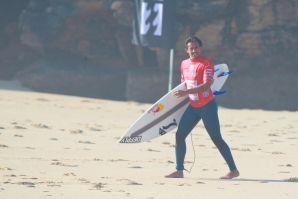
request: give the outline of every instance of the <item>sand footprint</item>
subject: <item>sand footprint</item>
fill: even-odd
[[[108,184],[104,183],[93,183],[93,189],[97,190],[101,190],[102,188],[106,188],[106,185]]]
[[[63,166],[70,167],[76,167],[79,165],[67,165],[58,161],[56,162],[51,163],[51,165]]]
[[[102,159],[94,158],[93,161],[104,161]]]
[[[270,140],[270,142],[282,142],[284,141],[276,140]]]
[[[26,185],[28,187],[35,188],[35,183],[29,182],[18,182],[16,183],[12,183],[15,184],[22,185]]]
[[[77,180],[83,183],[88,183],[86,184],[90,183],[90,181],[84,178],[80,178]]]
[[[5,167],[0,167],[0,170],[13,170],[11,168]]]
[[[113,162],[123,161],[127,161],[129,160],[119,159],[110,159],[106,161]]]
[[[85,127],[90,131],[101,131],[103,130],[99,129],[103,127],[100,125],[95,124],[89,125],[89,124]]]
[[[235,147],[237,148],[230,148],[231,150],[244,151],[252,151],[248,148],[239,148]]]
[[[35,148],[33,147],[24,147],[27,149],[35,150]]]
[[[286,139],[298,139],[297,137],[289,137]]]
[[[281,166],[288,167],[292,167],[292,165],[291,164],[288,164],[284,165],[277,165],[279,166],[283,167]]]
[[[121,179],[120,179],[116,181],[121,181],[127,185],[143,185],[140,183],[138,183],[134,181],[127,179],[123,179],[125,178]]]
[[[83,131],[79,129],[74,129],[76,130],[70,130],[70,133],[73,134],[82,134],[83,132]]]
[[[177,184],[177,186],[192,186],[190,184],[186,183],[181,183]]]
[[[275,151],[275,152],[270,153],[273,154],[285,154],[279,151]]]
[[[43,182],[46,184],[47,184],[48,187],[61,187],[61,185],[55,182],[49,181],[47,182]],[[62,181],[61,183],[63,183]]]
[[[21,135],[15,134],[14,137],[23,137],[23,135]]]
[[[149,147],[148,151],[155,152],[159,152],[161,151],[150,149]]]
[[[37,128],[48,129],[50,128],[46,125],[39,123],[41,124],[31,124],[31,126],[33,126]]]
[[[66,173],[64,174],[62,175],[64,176],[77,176],[73,173]]]
[[[248,151],[252,151],[248,148],[241,148],[243,149],[238,149],[238,151],[245,151],[243,152]]]
[[[87,144],[95,144],[95,143],[88,141],[78,141],[78,143]]]
[[[161,144],[168,145],[170,147],[175,147],[175,145],[174,145],[169,142],[164,142]]]
[[[14,126],[15,129],[27,129],[25,127],[21,126]]]
[[[127,167],[129,168],[133,168],[136,169],[134,168],[139,169],[143,167],[139,166],[133,166],[131,167]]]
[[[165,185],[165,183],[155,182],[155,184],[160,185]]]
[[[269,136],[278,136],[278,135],[274,133],[270,133],[270,134],[267,135]]]

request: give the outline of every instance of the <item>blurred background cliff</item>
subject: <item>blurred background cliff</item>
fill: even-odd
[[[169,67],[169,51],[164,49],[135,46],[131,43],[134,6],[134,0],[1,0],[0,5],[0,80],[18,80],[23,85],[35,91],[116,100],[131,100],[139,102],[153,103],[168,91]],[[223,89],[229,91],[224,95],[217,97],[219,105],[230,108],[239,108],[298,111],[298,79],[298,0],[176,0],[175,21],[175,38],[173,87],[179,84],[180,80],[179,66],[182,60],[188,58],[184,50],[184,42],[187,37],[196,35],[203,40],[203,54],[213,60],[215,64],[226,63],[234,72],[228,79]]]

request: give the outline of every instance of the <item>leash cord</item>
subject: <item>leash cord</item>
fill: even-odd
[[[195,150],[192,137],[192,133],[191,132],[191,137],[192,145],[194,153],[194,160],[192,165],[189,171],[185,169],[183,170],[186,170],[189,174],[191,172],[192,168],[194,165],[196,157]]]

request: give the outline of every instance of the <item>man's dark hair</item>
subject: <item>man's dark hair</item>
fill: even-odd
[[[189,47],[188,46],[188,43],[195,42],[197,42],[201,48],[203,46],[202,42],[199,38],[194,36],[195,37],[188,37],[185,42],[185,48]]]

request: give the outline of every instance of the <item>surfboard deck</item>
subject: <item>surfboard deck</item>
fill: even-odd
[[[189,97],[187,96],[177,98],[172,95],[173,91],[178,90],[185,90],[187,85],[183,82],[169,92],[161,98],[155,103],[135,121],[121,137],[118,142],[121,143],[138,143],[147,141],[164,135],[169,132],[173,130],[177,127],[184,112],[189,104]],[[226,91],[221,92],[220,90],[223,85],[227,79],[228,76],[231,72],[226,64],[220,64],[215,66],[214,77],[214,81],[211,87],[212,92],[216,95],[222,94]]]

